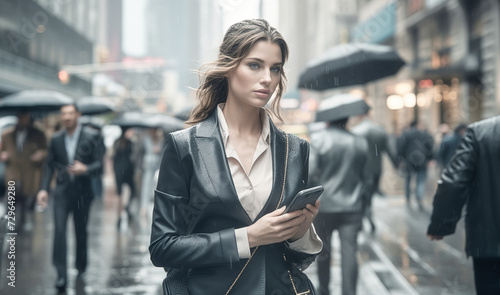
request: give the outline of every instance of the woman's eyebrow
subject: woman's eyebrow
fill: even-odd
[[[248,57],[245,59],[249,59],[254,60],[261,63],[265,63],[265,61],[259,58],[255,57]],[[282,64],[283,63],[279,62],[274,64],[275,66],[277,65],[281,66]]]

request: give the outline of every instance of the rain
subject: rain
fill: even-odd
[[[491,0],[354,0],[142,0],[75,1],[65,0],[0,0],[0,263],[0,294],[165,294],[164,280],[171,273],[195,291],[199,277],[210,274],[210,281],[227,283],[216,275],[222,273],[244,278],[247,273],[239,273],[247,261],[250,269],[264,256],[267,244],[259,246],[254,262],[248,228],[272,211],[290,203],[300,190],[322,185],[319,210],[306,235],[275,243],[284,249],[315,257],[313,262],[301,271],[292,263],[285,264],[311,281],[310,294],[342,294],[379,295],[492,294],[500,287],[500,274],[484,270],[500,266],[500,238],[497,227],[499,204],[496,170],[499,166],[500,98],[500,2]],[[267,64],[264,59],[235,85],[230,84],[244,60],[226,74],[223,63],[213,64],[220,57],[225,34],[235,23],[250,19],[264,19],[282,36],[288,49],[288,59],[268,76],[286,83],[281,97],[276,90],[264,101],[240,94]],[[261,136],[254,146],[270,150],[268,166],[257,166],[266,154],[250,157],[251,169],[241,171],[243,154],[253,143],[233,147],[236,137],[223,137],[219,116],[210,134],[201,132],[200,124],[227,111],[220,104],[204,114],[197,108],[205,75],[217,65],[224,82],[213,86],[244,104],[237,105],[240,118],[245,118],[260,102],[270,120],[269,137]],[[283,183],[278,159],[286,147],[273,145],[280,139],[273,130],[287,132],[288,178],[282,188],[253,183],[269,176],[273,184]],[[180,267],[155,257],[156,251],[186,256],[190,263]],[[216,248],[215,255],[226,255],[219,264],[199,255]],[[229,294],[238,294],[237,279],[228,283]],[[289,284],[287,272],[271,275],[272,265],[264,279],[282,275]],[[279,101],[280,112],[273,112],[273,101]],[[235,132],[227,116],[228,132]],[[322,240],[321,250],[310,250]],[[263,77],[258,87],[268,87]],[[251,52],[254,44],[240,52]],[[188,137],[189,145],[179,144]],[[224,104],[230,98],[217,98]]]

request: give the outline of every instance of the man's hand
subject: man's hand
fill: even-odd
[[[48,203],[49,194],[48,193],[46,190],[42,190],[38,192],[37,197],[37,202],[40,207],[43,208],[43,209],[47,207]]]
[[[443,238],[443,236],[433,235],[428,235],[426,236],[430,239],[429,240],[433,241],[434,240],[442,240]]]
[[[45,152],[42,150],[36,150],[31,156],[30,158],[32,162],[36,162],[36,163],[40,162],[44,159],[45,155]]]
[[[73,165],[68,166],[67,170],[70,175],[76,175],[74,176],[85,174],[87,171],[87,166],[84,164],[80,162],[75,160]]]
[[[4,151],[0,152],[0,161],[3,162],[8,161],[9,157],[9,155],[7,151]]]
[[[317,200],[314,205],[308,204],[307,205],[302,211],[302,216],[304,216],[305,220],[303,221],[295,235],[288,241],[293,242],[303,237],[306,232],[310,228],[314,218],[316,217],[319,212],[320,202],[321,201]]]

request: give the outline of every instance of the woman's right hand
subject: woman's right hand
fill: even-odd
[[[247,232],[250,248],[263,245],[278,243],[289,239],[293,237],[306,217],[302,215],[302,210],[298,210],[290,213],[283,214],[285,207],[283,207],[265,215],[253,224],[247,227]]]

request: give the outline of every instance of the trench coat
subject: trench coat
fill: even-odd
[[[163,286],[174,283],[171,276],[182,271],[185,282],[191,295],[204,294],[225,294],[248,260],[239,258],[234,229],[251,225],[252,221],[240,203],[233,183],[218,125],[216,110],[207,119],[191,128],[169,134],[167,137],[155,195],[150,251],[152,261],[155,266],[164,267],[168,274]],[[287,270],[292,270],[292,275],[297,291],[302,292],[312,287],[307,276],[300,271],[313,262],[317,254],[308,254],[292,250],[286,242],[260,246],[229,294],[261,295],[266,294],[294,294]],[[309,146],[307,142],[293,135],[288,135],[289,151],[286,179],[282,204],[288,204],[297,192],[307,187]],[[256,220],[276,209],[280,199],[284,178],[286,155],[286,138],[284,132],[277,129],[271,121],[271,140],[273,175],[273,184],[270,196]]]
[[[43,151],[46,156],[47,148],[47,141],[45,136],[39,129],[32,127],[28,127],[25,142],[21,151],[18,150],[16,143],[17,128],[7,132],[2,135],[2,151],[7,151],[9,155],[6,168],[5,177],[5,181],[16,181],[16,186],[20,191],[20,197],[35,196],[40,188],[43,168],[43,159],[38,162],[33,161],[29,158],[38,150]]]

